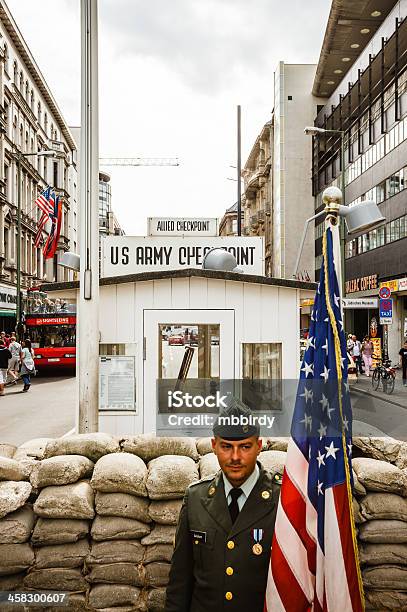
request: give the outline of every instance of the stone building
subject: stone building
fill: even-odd
[[[227,209],[226,210],[219,224],[219,236],[233,236],[237,235],[237,223],[238,213],[237,209],[238,207],[237,202]],[[242,220],[242,235],[243,233],[243,221],[244,217],[243,210],[243,202],[242,204],[242,212],[241,216]]]
[[[24,290],[45,280],[50,281],[70,280],[72,273],[57,264],[63,252],[75,248],[69,244],[75,238],[77,207],[76,147],[70,131],[45,80],[15,22],[5,2],[0,1],[0,284],[12,292],[16,284],[17,259],[18,179],[18,158],[21,165],[21,285]],[[35,248],[34,241],[40,212],[34,205],[37,195],[50,184],[63,201],[63,211],[61,233],[57,253],[53,259],[44,261],[41,248]],[[44,150],[55,151],[55,157],[39,156],[35,153]]]

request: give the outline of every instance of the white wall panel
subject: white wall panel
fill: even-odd
[[[208,279],[207,284],[207,293],[208,299],[207,304],[207,308],[220,309],[226,308],[226,288],[225,290],[226,281],[218,279]]]
[[[279,320],[279,305],[278,301],[279,297],[278,288],[271,286],[263,285],[261,288],[261,297],[258,309],[258,313],[260,320],[260,337],[262,342],[278,342],[281,338],[281,328]]]
[[[101,343],[112,343],[117,341],[117,299],[116,295],[117,285],[101,286],[100,289],[100,307],[99,326],[101,337]]]
[[[245,342],[258,342],[261,337],[260,307],[261,295],[261,286],[258,284],[244,283],[243,288],[244,306],[244,333],[241,340]]]
[[[240,349],[241,345],[241,340],[243,336],[244,324],[244,307],[243,284],[244,283],[227,281],[225,289],[226,299],[226,304],[228,304],[228,308],[233,308],[235,311],[235,344],[234,348],[235,352],[235,374],[236,378],[241,378],[241,353]]]
[[[188,308],[190,307],[190,278],[178,278],[172,280],[172,285],[171,308],[177,309]]]
[[[190,277],[190,308],[192,309],[207,308],[207,303],[208,299],[207,295],[208,291],[207,286],[207,278]]]
[[[162,308],[167,309],[171,307],[171,279],[163,279],[161,280],[157,280],[152,282],[153,286],[153,300],[154,308],[160,309]]]
[[[127,284],[117,284],[117,342],[122,343],[130,343],[135,342],[135,319],[134,315],[135,307],[135,293],[134,288],[135,286],[132,282]]]
[[[299,351],[299,304],[297,300],[297,294],[296,290],[279,288],[278,292],[279,296],[279,324],[281,331],[281,336],[283,344],[282,351],[282,360],[283,364],[282,373],[283,378],[288,379],[295,379],[298,375]]]

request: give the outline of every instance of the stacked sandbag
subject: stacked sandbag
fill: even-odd
[[[104,455],[96,463],[91,481],[91,485],[95,492],[95,508],[96,512],[91,531],[91,548],[86,561],[87,574],[86,579],[90,584],[89,603],[93,608],[100,609],[129,606],[133,610],[146,610],[145,596],[142,591],[144,584],[144,568],[142,564],[145,550],[140,541],[145,536],[149,534],[151,529],[146,486],[147,468],[143,460],[135,454],[123,452]]]
[[[85,605],[88,586],[83,574],[84,561],[89,552],[88,534],[90,521],[94,516],[94,494],[88,479],[92,474],[94,464],[88,457],[73,454],[62,456],[55,456],[43,459],[33,466],[30,476],[31,485],[38,494],[33,507],[35,513],[39,518],[34,528],[31,539],[35,552],[35,561],[22,582],[27,590],[55,590],[76,593],[72,606]]]
[[[358,496],[359,523],[358,527],[359,553],[366,598],[366,609],[379,611],[392,610],[402,611],[407,609],[407,473],[395,465],[401,448],[390,439],[389,444],[389,456],[392,462],[365,456],[353,458],[353,468],[357,478],[357,484],[365,489],[366,493]],[[375,439],[368,455],[384,453],[386,441]],[[369,448],[365,440],[356,439],[356,447],[365,450]]]

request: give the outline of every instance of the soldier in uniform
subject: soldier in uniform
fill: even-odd
[[[165,608],[165,612],[220,612],[228,610],[235,612],[262,612],[263,608],[281,477],[267,472],[257,460],[262,447],[259,426],[240,422],[240,417],[248,417],[253,413],[243,404],[236,400],[218,416],[213,431],[212,447],[218,458],[221,469],[214,478],[207,478],[190,485],[185,494],[177,528]],[[239,424],[233,425],[227,424],[220,417],[232,417],[239,417]]]

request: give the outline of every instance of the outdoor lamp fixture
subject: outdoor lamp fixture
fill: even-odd
[[[386,220],[380,211],[376,203],[370,200],[365,201],[350,207],[342,205],[342,193],[340,189],[336,187],[330,187],[325,189],[322,196],[322,200],[325,205],[325,209],[306,220],[294,270],[293,277],[296,277],[309,223],[314,220],[325,214],[338,219],[342,217],[346,222],[348,233],[353,234],[363,231],[371,230],[383,224]]]
[[[60,266],[71,270],[78,271],[80,270],[80,256],[75,253],[71,252],[68,251],[63,254],[60,261],[58,262]]]
[[[229,272],[242,273],[243,271],[242,269],[237,267],[237,263],[236,259],[233,254],[220,247],[216,247],[208,251],[205,256],[202,265],[202,269],[207,270],[217,270]]]

